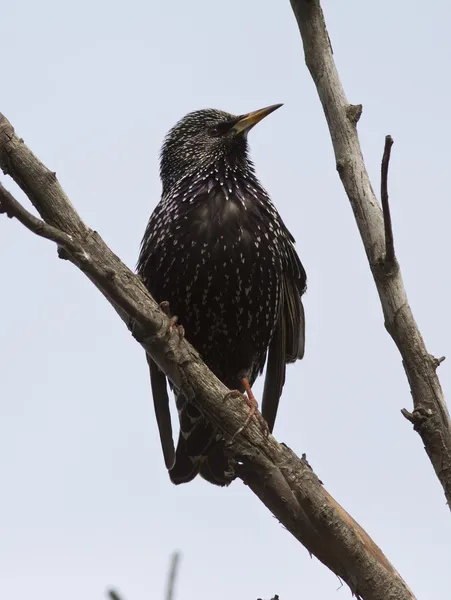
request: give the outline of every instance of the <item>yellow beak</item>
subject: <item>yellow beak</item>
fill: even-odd
[[[250,129],[264,118],[282,106],[284,104],[275,104],[249,113],[242,116],[232,128],[237,134],[246,132],[250,130]]]

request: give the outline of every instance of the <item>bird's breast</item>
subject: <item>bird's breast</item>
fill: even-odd
[[[173,313],[177,315],[184,326],[188,340],[199,350],[211,368],[225,381],[226,375],[218,369],[226,364],[234,373],[238,367],[260,369],[276,322],[279,308],[282,271],[282,262],[275,224],[255,199],[245,194],[235,194],[218,189],[178,204],[165,228],[155,228],[147,265],[149,289],[158,301],[168,300]]]

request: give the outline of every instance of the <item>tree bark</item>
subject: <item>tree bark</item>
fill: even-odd
[[[351,105],[346,97],[338,75],[323,14],[319,0],[290,0],[298,24],[303,44],[306,63],[317,89],[329,128],[336,159],[336,166],[353,211],[381,302],[386,328],[399,350],[410,387],[414,408],[412,414],[405,409],[401,411],[419,434],[438,478],[443,488],[448,505],[451,510],[451,421],[436,370],[444,358],[437,359],[429,354],[415,320],[407,298],[399,266],[394,255],[393,240],[386,240],[385,231],[391,232],[391,222],[388,228],[374,192],[364,163],[357,132],[357,123],[362,113],[362,105]]]
[[[135,338],[179,389],[203,411],[208,418],[223,431],[231,453],[238,462],[237,474],[252,490],[278,519],[304,546],[348,585],[356,597],[366,600],[414,600],[414,595],[372,539],[328,493],[312,470],[305,457],[299,458],[285,445],[277,442],[272,435],[266,435],[256,419],[252,419],[248,426],[235,437],[235,433],[246,419],[248,409],[244,403],[224,400],[228,390],[209,370],[189,343],[181,337],[177,328],[168,329],[169,320],[150,296],[140,279],[129,270],[103,241],[99,234],[86,226],[71,205],[54,174],[40,162],[15,133],[10,123],[0,113],[0,165],[22,188],[40,214],[40,219],[31,214],[0,184],[0,212],[16,218],[35,234],[54,241],[59,246],[59,256],[68,260],[83,271],[114,307]]]

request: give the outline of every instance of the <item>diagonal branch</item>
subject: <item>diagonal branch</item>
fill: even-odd
[[[16,182],[27,182],[23,187],[46,225],[36,224],[32,217],[4,188],[0,189],[1,206],[11,216],[15,216],[31,230],[54,241],[64,249],[66,258],[84,272],[108,300],[131,331],[135,338],[178,388],[206,414],[230,442],[228,449],[237,462],[237,474],[291,533],[313,554],[347,584],[357,597],[366,600],[414,600],[414,596],[397,572],[371,538],[327,492],[304,457],[299,458],[285,445],[277,442],[272,435],[265,435],[255,419],[234,438],[234,434],[246,419],[247,409],[244,403],[223,401],[228,390],[207,368],[191,345],[174,330],[168,328],[169,320],[150,296],[140,279],[130,271],[110,249],[98,234],[86,227],[67,199],[56,178],[52,178],[49,194],[43,193],[41,185],[48,185],[45,173],[49,172],[16,135],[10,123],[0,113],[0,166],[10,174]]]
[[[389,211],[385,211],[385,226],[383,215],[374,193],[365,166],[358,138],[356,125],[362,108],[350,105],[341,84],[334,60],[321,6],[319,0],[290,0],[301,33],[306,63],[317,89],[329,128],[336,159],[336,166],[352,207],[382,305],[386,328],[399,349],[409,384],[414,404],[413,413],[403,412],[414,425],[414,429],[418,432],[438,478],[442,485],[448,504],[451,510],[451,420],[436,370],[442,359],[436,359],[429,354],[410,308],[399,268],[385,269],[392,253],[391,226]],[[386,162],[388,169],[388,154]]]

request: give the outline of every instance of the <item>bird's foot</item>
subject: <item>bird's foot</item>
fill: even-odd
[[[246,395],[237,390],[232,390],[225,395],[224,400],[231,398],[240,398],[248,405],[250,409],[245,421],[238,429],[231,438],[232,443],[238,435],[247,427],[253,416],[255,416],[260,423],[260,424],[266,437],[270,433],[266,422],[258,411],[258,403],[254,396],[248,381],[246,378],[242,378],[242,383],[245,389]]]
[[[168,333],[171,334],[175,326],[177,332],[179,335],[180,339],[183,339],[185,332],[183,325],[177,325],[178,319],[177,315],[171,315],[170,310],[170,305],[168,301],[164,301],[160,303],[160,308],[164,313],[165,315],[169,317]]]
[[[232,390],[225,394],[225,395],[223,399],[225,403],[228,399],[233,399],[240,398],[244,401],[247,402],[247,397],[242,393],[238,390]]]
[[[159,305],[161,310],[168,316],[170,316],[170,303],[167,301],[162,301]]]

